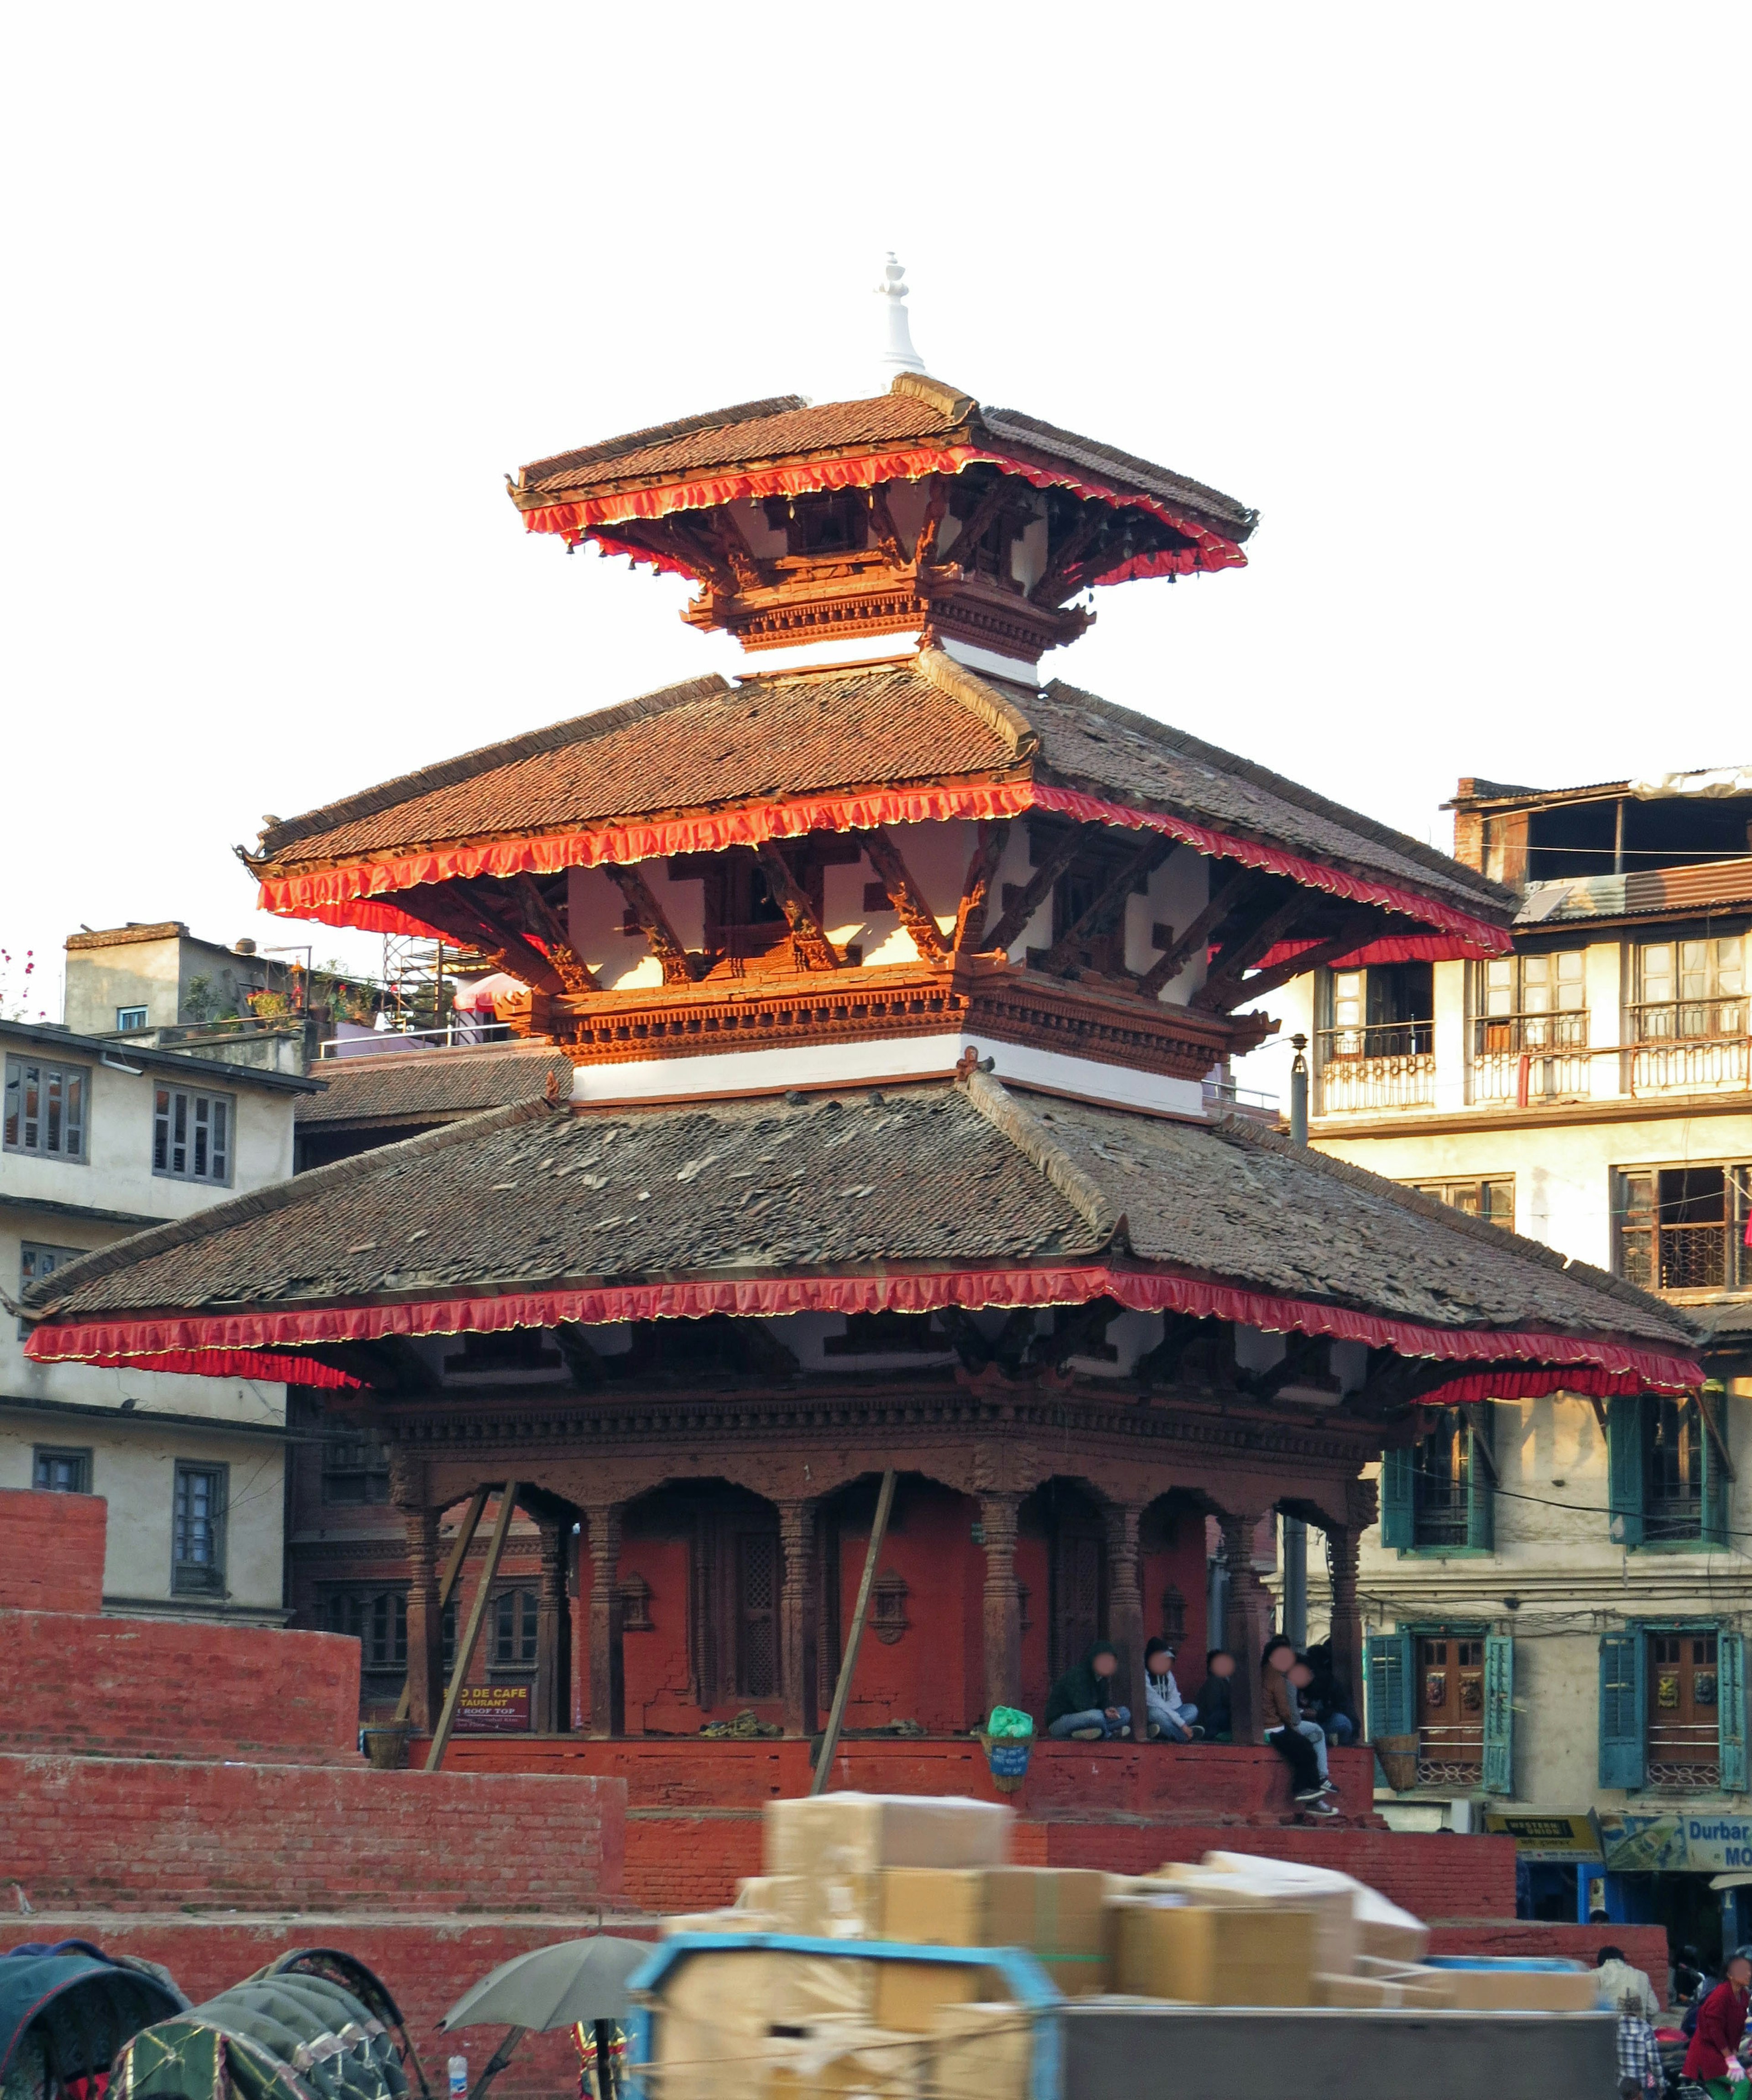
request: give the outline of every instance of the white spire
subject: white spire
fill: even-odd
[[[878,360],[885,386],[900,371],[925,372],[927,368],[911,343],[903,267],[898,263],[893,250],[889,252],[884,271],[884,281],[876,288],[876,295],[885,302],[886,311],[886,346]]]

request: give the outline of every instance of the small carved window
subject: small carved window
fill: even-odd
[[[779,1538],[772,1533],[743,1532],[735,1538],[736,1624],[736,1688],[739,1696],[756,1699],[774,1698],[779,1692],[778,1641]]]
[[[643,1632],[655,1630],[650,1613],[651,1587],[643,1577],[633,1572],[623,1578],[617,1587],[622,1609],[622,1628],[624,1632]]]
[[[1162,1594],[1160,1629],[1161,1637],[1177,1649],[1184,1642],[1185,1631],[1185,1599],[1176,1586],[1171,1585]]]
[[[910,1623],[906,1614],[906,1601],[910,1590],[907,1583],[892,1567],[878,1574],[872,1586],[872,1612],[869,1626],[879,1641],[891,1645],[899,1641]]]

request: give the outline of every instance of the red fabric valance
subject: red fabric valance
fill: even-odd
[[[212,1377],[239,1377],[332,1389],[363,1389],[365,1381],[311,1358],[257,1349],[202,1347],[164,1351],[130,1350],[79,1356],[76,1360],[100,1366]]]
[[[1206,854],[1286,876],[1309,888],[1403,914],[1451,938],[1422,960],[1505,954],[1511,946],[1508,933],[1467,912],[1386,882],[1361,877],[1274,847],[1239,839],[1189,821],[1037,782],[960,783],[831,794],[592,830],[442,846],[263,880],[258,901],[265,911],[376,932],[434,933],[399,907],[377,902],[386,893],[473,876],[554,873],[571,867],[631,862],[682,853],[715,851],[815,832],[875,828],[877,825],[1016,815],[1033,806],[1062,812],[1084,822],[1155,831]]]
[[[1454,1380],[1421,1396],[1417,1405],[1432,1409],[1493,1401],[1546,1396],[1556,1392],[1600,1397],[1642,1393],[1651,1383],[1629,1371],[1614,1371],[1592,1365],[1573,1365],[1565,1369],[1547,1368],[1511,1369],[1471,1374]]]
[[[598,528],[636,519],[655,518],[685,510],[714,509],[744,499],[812,493],[959,472],[976,463],[991,463],[1039,488],[1061,488],[1079,496],[1147,510],[1194,543],[1190,547],[1132,557],[1094,581],[1103,585],[1161,575],[1189,574],[1247,565],[1240,545],[1191,516],[1152,496],[1120,490],[1066,470],[1031,465],[986,448],[955,447],[911,448],[857,457],[747,469],[690,482],[675,483],[539,507],[524,513],[527,531],[559,536],[570,545],[592,536],[611,550],[677,573],[693,574],[683,563],[613,538]]]
[[[577,1324],[593,1326],[662,1317],[779,1317],[805,1312],[928,1311],[941,1306],[1013,1308],[1085,1303],[1106,1295],[1130,1309],[1229,1319],[1270,1331],[1296,1331],[1361,1341],[1406,1355],[1481,1364],[1512,1359],[1542,1365],[1582,1365],[1634,1379],[1637,1389],[1690,1390],[1701,1383],[1701,1368],[1692,1358],[1600,1338],[1529,1332],[1443,1329],[1156,1271],[1116,1268],[1098,1263],[1061,1268],[926,1270],[854,1276],[810,1275],[599,1286],[468,1297],[218,1313],[178,1313],[38,1325],[25,1350],[36,1361],[101,1361],[170,1352],[252,1351],[375,1338]],[[1486,1374],[1493,1392],[1500,1390],[1500,1375]]]

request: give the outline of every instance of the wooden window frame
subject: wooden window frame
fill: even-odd
[[[167,1081],[153,1084],[152,1169],[154,1176],[216,1187],[231,1187],[234,1178],[236,1135],[236,1095],[212,1089],[187,1087]]]
[[[38,1492],[91,1494],[95,1454],[92,1447],[72,1447],[59,1445],[34,1445],[32,1451],[32,1488]],[[78,1467],[78,1485],[62,1488],[38,1480],[38,1475],[44,1462],[73,1462]]]
[[[68,1248],[24,1239],[20,1244],[20,1290],[55,1272],[68,1260],[78,1259],[92,1250]],[[21,1317],[17,1322],[17,1339],[27,1340],[34,1322]],[[42,1266],[42,1257],[52,1257]]]
[[[178,1459],[174,1462],[170,1589],[172,1595],[223,1598],[227,1593],[227,1524],[229,1508],[229,1465],[224,1462]],[[192,1510],[185,1514],[185,1486],[199,1477],[210,1480],[210,1505],[204,1520],[210,1533],[210,1554],[205,1560],[193,1559],[183,1551],[185,1522],[194,1522]]]
[[[0,1151],[64,1163],[88,1164],[91,1068],[49,1056],[23,1052],[6,1055],[2,1094],[0,1097]],[[31,1074],[35,1074],[37,1107],[33,1119],[29,1110]],[[51,1127],[59,1131],[60,1143],[47,1142]]]

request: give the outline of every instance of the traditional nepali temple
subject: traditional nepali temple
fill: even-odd
[[[493,1665],[533,1681],[534,1739],[644,1737],[647,1751],[746,1711],[797,1737],[815,1730],[836,1678],[883,1471],[899,1474],[848,1722],[962,1740],[996,1702],[1042,1711],[1050,1679],[1099,1634],[1119,1642],[1139,1712],[1144,1635],[1167,1632],[1196,1679],[1208,1641],[1239,1651],[1237,1745],[1259,1741],[1253,1665],[1271,1612],[1254,1542],[1275,1511],[1326,1534],[1341,1669],[1361,1677],[1357,1545],[1375,1508],[1364,1467],[1450,1406],[1513,1436],[1527,1396],[1684,1391],[1699,1379],[1688,1330],[1655,1299],[1406,1189],[1314,1154],[1233,1104],[1229,1061],[1274,1031],[1262,999],[1319,965],[1506,953],[1511,895],[1450,858],[1163,721],[1043,674],[1105,586],[1238,588],[1254,512],[1167,470],[903,370],[881,396],[814,407],[789,395],[691,417],[532,463],[510,491],[528,532],[693,578],[687,623],[739,638],[748,675],[701,677],[416,771],[267,829],[251,861],[269,909],[341,926],[429,934],[490,953],[507,981],[497,1011],[548,1055],[534,1090],[129,1240],[38,1286],[32,1354],[288,1378],[386,1453],[398,1538],[296,1573],[302,1610],[342,1579],[394,1600],[375,1662],[427,1731],[444,1696],[443,1571],[487,1509],[536,1528]],[[1200,726],[1200,701],[1168,682],[1138,698]],[[1211,1548],[1228,1570],[1221,1625],[1207,1625]]]

